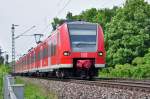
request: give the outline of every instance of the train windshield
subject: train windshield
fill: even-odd
[[[72,51],[77,52],[92,52],[96,51],[96,39],[97,29],[97,25],[95,24],[70,24],[69,26],[68,24],[70,34],[70,38],[72,47]]]

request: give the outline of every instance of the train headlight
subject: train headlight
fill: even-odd
[[[103,52],[98,52],[98,55],[101,56],[103,55]]]
[[[65,50],[63,54],[65,55],[63,56],[69,56],[70,54],[70,52],[66,51]]]

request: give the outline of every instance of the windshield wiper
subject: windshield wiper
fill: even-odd
[[[77,46],[78,47],[81,45],[96,45],[96,42],[74,42],[73,44]]]

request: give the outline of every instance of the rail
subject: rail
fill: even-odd
[[[15,84],[15,82],[14,77],[13,77],[10,75],[6,75],[4,78],[4,99],[24,99],[24,85],[22,84]]]

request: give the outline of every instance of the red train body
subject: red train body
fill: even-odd
[[[49,75],[47,74],[51,73],[57,76],[82,76],[84,75],[89,76],[93,76],[97,75],[98,69],[102,67],[105,67],[105,57],[104,40],[103,31],[100,25],[86,22],[75,21],[77,22],[71,22],[65,23],[60,26],[54,31],[52,33],[47,39],[40,43],[36,47],[32,49],[25,55],[19,59],[16,63],[15,73],[18,74],[34,74],[39,73]]]

